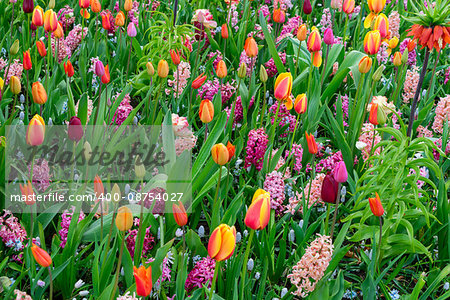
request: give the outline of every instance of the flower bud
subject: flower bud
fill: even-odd
[[[235,154],[235,146],[228,141],[226,148],[227,148],[229,156],[228,161],[229,162],[231,161]]]
[[[26,141],[28,145],[33,146],[38,146],[42,144],[44,140],[45,136],[45,123],[41,116],[40,116],[36,114],[31,120],[29,124],[28,125],[26,135]]]
[[[146,172],[145,167],[139,155],[138,155],[135,160],[135,174],[137,178],[143,178],[145,176]]]
[[[32,254],[36,261],[40,266],[45,268],[50,266],[52,264],[52,260],[49,254],[43,249],[37,246],[36,244],[32,243],[31,250]]]
[[[171,59],[174,65],[178,66],[180,63],[180,55],[178,50],[174,50],[172,49],[168,52],[170,52]]]
[[[297,39],[300,41],[305,41],[307,37],[307,28],[306,24],[303,24],[299,26],[297,33]]]
[[[207,78],[207,77],[204,72],[197,77],[197,78],[193,80],[191,87],[194,89],[198,89],[199,88],[203,85]]]
[[[158,64],[157,71],[158,76],[161,78],[166,78],[168,75],[169,71],[169,67],[167,61],[161,59]]]
[[[385,65],[380,65],[376,71],[374,73],[372,77],[372,79],[376,82],[380,81],[385,67],[383,66]]]
[[[45,57],[47,54],[47,49],[46,51],[45,45],[42,40],[39,40],[36,42],[36,46],[38,50],[38,52],[41,57]]]
[[[133,1],[131,0],[125,0],[124,6],[124,10],[128,12],[132,10],[133,6]]]
[[[216,75],[220,78],[222,79],[227,76],[227,68],[225,62],[222,60],[220,60],[217,65],[216,70]]]
[[[221,224],[214,230],[210,237],[208,244],[208,252],[209,256],[217,261],[227,260],[233,253],[235,249],[236,241],[236,230],[234,226],[231,227],[225,224]]]
[[[370,198],[369,196],[369,200],[370,208],[373,214],[378,217],[382,216],[384,213],[384,209],[380,200],[380,198],[377,192],[375,192],[375,196],[374,198]]]
[[[210,100],[206,99],[200,103],[199,111],[199,115],[200,119],[203,123],[208,123],[212,121],[214,116],[214,106],[212,102]]]
[[[123,206],[118,209],[116,217],[115,223],[118,229],[119,230],[123,232],[128,230],[132,227],[133,223],[133,217],[132,212],[129,207]]]
[[[261,230],[265,228],[268,224],[270,217],[270,207],[271,209],[270,200],[270,193],[262,189],[258,189],[254,194],[250,205],[247,211],[244,221],[245,225],[250,228],[254,230]]]
[[[100,1],[98,0],[90,0],[90,2],[91,8],[94,13],[100,13],[102,8],[101,5]]]
[[[151,78],[154,75],[155,71],[153,66],[151,62],[147,62],[146,67],[147,73]]]
[[[174,203],[172,206],[172,208],[175,220],[179,227],[180,226],[181,227],[187,224],[188,220],[188,217],[185,209],[183,203],[179,201],[178,204],[178,205]]]
[[[299,94],[296,98],[294,104],[294,108],[298,115],[299,114],[303,114],[306,112],[307,108],[307,99],[306,94]]]
[[[90,1],[88,0],[79,0],[79,4],[80,8],[81,8],[85,9],[89,7],[90,3]]]
[[[56,30],[53,33],[53,34],[56,39],[60,39],[64,37],[64,34],[63,29],[60,22],[57,22],[57,26]]]
[[[15,55],[18,53],[19,49],[19,41],[17,38],[11,46],[10,49],[10,55],[14,56]]]
[[[279,8],[277,9],[275,9],[273,13],[273,21],[276,23],[280,23],[280,24],[285,22],[286,16],[284,10],[283,10]]]
[[[310,0],[305,0],[303,4],[303,10],[304,14],[308,15],[312,13],[312,6]]]
[[[119,203],[121,199],[121,192],[119,187],[116,182],[113,186],[111,191],[111,195],[112,201]]]
[[[247,68],[245,62],[242,62],[240,65],[239,69],[238,70],[238,77],[242,79],[246,77],[247,72]]]
[[[30,55],[30,51],[28,50],[24,52],[23,53],[23,69],[26,70],[30,70],[32,68],[32,64]]]
[[[74,69],[72,64],[69,60],[62,65],[64,65],[64,69],[66,74],[69,78],[73,76],[74,74]]]
[[[137,33],[137,31],[136,27],[133,22],[130,22],[127,28],[127,33],[129,37],[136,37]]]
[[[54,9],[55,5],[55,0],[50,0],[48,4],[48,8],[50,9]]]
[[[32,24],[37,27],[39,27],[43,26],[44,22],[44,14],[43,10],[40,6],[36,6],[36,7],[33,12],[32,19]]]
[[[228,150],[224,144],[220,143],[215,145],[214,145],[211,150],[212,157],[215,163],[221,166],[225,165],[229,160],[229,154]]]
[[[324,202],[331,203],[336,203],[337,198],[338,194],[338,183],[331,174],[332,173],[328,173],[325,177],[322,183],[321,192],[321,198]]]
[[[245,42],[244,47],[245,52],[248,57],[252,58],[257,56],[258,52],[258,46],[256,42],[253,37],[248,37]]]
[[[268,75],[266,70],[263,64],[261,64],[260,71],[260,78],[261,82],[266,83],[268,79]]]
[[[368,73],[370,71],[372,64],[372,60],[369,56],[365,56],[360,60],[359,65],[359,72],[363,74]]]
[[[394,66],[398,67],[398,66],[402,65],[402,57],[401,53],[397,51],[397,53],[396,51],[393,58],[393,62]]]
[[[334,178],[338,183],[342,183],[346,182],[348,178],[348,174],[345,163],[342,161],[340,161],[340,162],[336,164],[333,172]]]
[[[33,102],[41,105],[47,102],[47,94],[45,89],[43,85],[39,82],[36,82],[32,84],[32,92]]]
[[[94,70],[96,75],[101,78],[105,73],[104,65],[103,65],[102,61],[98,60],[95,64],[95,70]]]
[[[89,161],[92,155],[92,150],[89,142],[87,141],[85,141],[83,149],[83,154],[86,160]]]
[[[15,76],[11,76],[10,79],[9,85],[11,90],[14,95],[18,95],[21,91],[21,84],[19,78]]]
[[[324,37],[323,40],[326,45],[333,45],[334,41],[334,37],[333,30],[331,28],[327,28],[324,33]]]
[[[315,154],[318,152],[318,147],[314,137],[312,134],[308,134],[306,131],[305,134],[307,142],[308,149],[309,153],[314,155]]]
[[[115,19],[115,25],[119,27],[120,27],[124,26],[125,22],[125,16],[123,12],[121,11],[119,11]]]
[[[229,35],[228,31],[228,27],[226,23],[222,25],[221,30],[221,35],[223,39],[228,39]]]
[[[32,13],[34,9],[34,0],[23,0],[23,4],[22,6],[24,13]]]
[[[409,57],[409,53],[408,49],[405,49],[402,55],[402,56],[401,60],[402,64],[406,64],[408,61]]]
[[[81,125],[81,120],[76,116],[72,116],[69,122],[68,127],[68,135],[69,139],[76,142],[80,141],[83,136],[84,133],[82,123]]]

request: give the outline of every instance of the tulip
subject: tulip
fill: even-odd
[[[55,5],[55,0],[49,0],[48,4],[48,8],[50,9],[54,9]]]
[[[88,10],[86,9],[82,9],[80,10],[80,14],[84,19],[88,19],[90,18],[90,14]],[[109,19],[109,14],[108,17]],[[103,21],[103,18],[102,19]]]
[[[32,64],[30,55],[30,51],[28,50],[24,52],[23,53],[23,69],[28,70],[30,70],[32,68]]]
[[[383,66],[385,65],[380,65],[376,71],[374,73],[372,77],[372,80],[376,82],[380,81],[382,76],[382,73],[385,67]]]
[[[166,78],[168,75],[169,71],[169,67],[167,61],[161,59],[158,64],[157,71],[158,76],[161,78]]]
[[[313,29],[310,34],[308,38],[307,45],[308,50],[311,52],[317,52],[321,50],[321,39],[319,31],[317,29]]]
[[[36,7],[33,12],[32,19],[32,24],[37,27],[40,27],[44,25],[44,14],[43,10],[40,6],[36,6]]]
[[[56,39],[60,39],[64,37],[64,34],[63,29],[60,22],[57,23],[57,28],[54,32],[53,34]]]
[[[397,53],[396,51],[393,58],[393,62],[394,66],[398,67],[398,66],[402,65],[402,55],[401,53],[397,51]]]
[[[19,41],[17,38],[11,46],[10,49],[10,53],[13,57],[14,56],[18,53],[19,49],[20,46]]]
[[[4,81],[0,76],[0,100],[1,98],[1,92],[3,89],[4,85]]]
[[[121,194],[120,187],[115,183],[112,188],[111,191],[111,196],[112,201],[116,202],[120,202],[121,198]]]
[[[261,64],[260,71],[260,78],[261,82],[266,83],[268,79],[268,75],[266,69],[263,64]]]
[[[369,122],[374,125],[378,125],[377,117],[378,113],[378,104],[374,103],[372,103],[369,115]]]
[[[227,148],[229,157],[228,160],[228,162],[230,162],[235,154],[235,146],[233,145],[228,141],[226,148]]]
[[[221,35],[223,39],[228,39],[229,36],[228,27],[226,23],[222,25],[221,28]]]
[[[47,99],[47,94],[45,89],[43,85],[39,82],[34,82],[32,85],[32,93],[33,101],[34,103],[42,105],[42,104],[46,103]]]
[[[24,13],[32,13],[34,9],[34,0],[23,0],[23,4],[22,6]]]
[[[333,30],[331,28],[327,28],[324,33],[324,38],[323,40],[326,45],[333,45],[334,43],[334,37]]]
[[[108,84],[110,82],[110,78],[109,65],[106,65],[104,69],[105,69],[105,73],[104,74],[101,78],[102,83],[104,84]]]
[[[152,287],[152,271],[151,266],[150,266],[146,268],[146,267],[142,265],[138,268],[135,266],[133,266],[133,274],[135,278],[136,284],[136,291],[137,295],[142,297],[146,297],[151,293]]]
[[[155,71],[153,66],[151,62],[147,62],[146,67],[147,73],[151,78],[154,75]]]
[[[110,13],[105,14],[101,15],[102,21],[102,27],[107,31],[109,31],[111,28],[110,17]]]
[[[311,60],[313,65],[318,68],[321,66],[322,62],[322,55],[321,51],[317,51],[319,52],[315,52],[311,53]]]
[[[212,147],[211,152],[213,160],[215,163],[221,166],[225,165],[229,160],[229,152],[227,148],[224,144],[220,143],[218,144],[216,144]]]
[[[138,155],[135,160],[135,174],[137,178],[144,178],[145,174],[146,174],[146,170],[144,165],[139,155]]]
[[[83,136],[84,133],[82,124],[80,119],[76,116],[72,116],[69,122],[68,127],[68,135],[69,139],[76,142],[80,141]],[[100,188],[99,186],[99,190],[100,192]]]
[[[27,184],[24,184],[23,187],[20,183],[19,186],[20,189],[22,194],[22,198],[24,198],[27,205],[33,205],[36,201],[34,197],[35,193],[34,193],[32,185],[30,181],[28,181]]]
[[[13,94],[16,95],[20,94],[21,90],[21,84],[19,78],[15,76],[11,76],[10,79],[10,83],[9,81],[10,88]]]
[[[125,22],[125,16],[123,12],[121,11],[119,11],[115,19],[115,25],[119,27],[120,27],[124,26]]]
[[[331,203],[336,203],[337,198],[338,194],[339,185],[337,181],[335,180],[333,175],[329,172],[325,177],[322,183],[321,192],[321,198],[324,202]]]
[[[179,227],[180,226],[181,227],[187,224],[188,219],[186,211],[182,202],[180,202],[179,200],[178,205],[174,203],[172,206],[172,208],[174,215],[175,220]]]
[[[416,45],[416,44],[415,40],[410,40],[407,45],[407,48],[409,52],[411,52],[415,49]]]
[[[133,1],[131,0],[125,0],[124,6],[124,10],[128,12],[131,10],[132,10],[133,6]]]
[[[303,24],[299,26],[297,33],[297,39],[301,42],[306,40],[307,36],[307,28],[306,24]]]
[[[217,65],[216,70],[216,75],[220,78],[222,79],[227,76],[227,68],[225,62],[222,60],[220,60]]]
[[[45,57],[47,55],[47,51],[46,50],[45,45],[42,40],[38,40],[36,43],[36,46],[38,50],[38,52],[41,57]]]
[[[247,68],[245,62],[242,62],[240,65],[239,69],[238,70],[238,78],[242,79],[246,77],[247,72]]]
[[[116,226],[117,226],[118,230],[123,232],[128,230],[132,227],[133,223],[133,216],[131,211],[130,208],[126,207],[127,206],[123,206],[118,209],[115,222]]]
[[[37,246],[36,244],[32,243],[31,250],[34,257],[36,261],[40,266],[44,267],[48,267],[52,264],[52,260],[49,254],[43,249]]]
[[[277,9],[275,9],[273,13],[273,21],[276,23],[280,23],[280,24],[285,22],[285,11],[279,8]]]
[[[90,4],[91,8],[94,13],[100,13],[102,9],[101,4],[99,0],[90,0]]]
[[[318,147],[315,141],[315,139],[313,135],[306,132],[305,132],[307,143],[309,153],[313,154],[313,155],[317,153],[318,151]]]
[[[297,114],[303,114],[306,112],[307,108],[307,99],[306,94],[301,94],[296,97],[294,105],[294,108]]]
[[[199,88],[203,85],[207,78],[207,74],[206,76],[204,72],[197,77],[197,78],[193,80],[191,87],[194,89],[198,89]]]
[[[381,12],[383,10],[386,3],[386,0],[368,0],[368,2],[369,10],[374,13],[377,14]]]
[[[349,15],[353,13],[355,6],[355,0],[345,0],[343,1],[342,10],[348,15]]]
[[[331,0],[331,8],[335,9],[339,9],[339,6],[340,8],[342,4],[342,0]]]
[[[303,4],[303,10],[304,14],[308,15],[312,13],[312,6],[310,0],[305,0]]]
[[[68,61],[64,63],[64,69],[66,74],[69,78],[72,77],[73,77],[74,73],[74,69],[72,64],[69,59]]]
[[[258,189],[253,195],[252,202],[247,211],[244,221],[245,225],[250,228],[254,230],[261,230],[265,228],[268,224],[270,217],[270,208],[271,210],[270,201],[270,193],[262,189]]]
[[[374,30],[378,30],[380,33],[381,38],[386,38],[389,34],[389,23],[388,19],[385,15],[381,13],[376,17],[374,26]]]
[[[57,16],[55,12],[51,9],[50,9],[46,11],[44,15],[44,28],[46,32],[53,32],[57,29],[58,23]]]
[[[248,57],[252,58],[257,56],[258,54],[258,47],[256,42],[253,37],[248,37],[245,42],[244,47],[245,52]]]
[[[339,161],[341,162],[337,163],[334,169],[334,178],[338,183],[342,183],[346,182],[348,178],[348,174],[345,163],[343,161]]]
[[[90,3],[90,1],[88,0],[79,0],[79,4],[80,8],[85,9],[89,7]]]
[[[105,69],[103,64],[100,60],[95,63],[95,68],[94,70],[96,75],[101,78],[105,73]]]
[[[377,53],[378,53],[379,50],[381,45],[381,36],[379,31],[377,30],[376,30],[368,32],[365,36],[364,41],[364,48],[365,52],[369,55],[373,55]]]
[[[399,42],[399,39],[395,36],[389,40],[389,48],[392,49],[396,48]]]
[[[359,65],[359,72],[363,74],[365,74],[369,72],[371,68],[372,64],[372,59],[368,56],[364,56],[360,61],[358,67]]]
[[[98,175],[96,175],[94,179],[94,191],[96,195],[96,198],[99,199],[102,195],[104,192],[104,187],[102,181]],[[86,143],[85,144],[86,146]]]
[[[89,161],[91,157],[92,153],[92,149],[88,141],[85,141],[84,145],[83,146],[83,155],[87,161]],[[94,186],[95,188],[95,185]]]
[[[231,227],[225,224],[221,224],[213,231],[210,237],[208,244],[208,253],[210,257],[216,260],[216,262],[222,261],[228,259],[233,253],[235,248],[236,242],[236,230],[234,226]]]
[[[178,50],[174,51],[176,50],[171,49],[170,52],[171,59],[174,64],[174,65],[178,66],[180,63],[180,55]]]
[[[127,33],[129,37],[135,37],[137,34],[137,30],[133,22],[130,22],[127,28]]]
[[[292,91],[292,87],[293,79],[291,73],[287,72],[279,74],[276,80],[274,90],[275,88],[274,94],[275,98],[280,101],[289,99]]]
[[[375,198],[368,198],[369,200],[370,208],[373,214],[378,217],[382,216],[384,213],[384,209],[380,200],[380,198],[377,192],[375,192]]]

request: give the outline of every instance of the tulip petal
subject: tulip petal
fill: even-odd
[[[220,233],[220,229],[218,226],[213,232],[210,237],[208,245],[208,253],[211,258],[215,258],[216,256],[219,252],[221,247],[222,241],[222,237]]]
[[[261,208],[263,204],[264,197],[262,196],[261,196],[253,202],[252,203],[248,209],[245,218],[244,222],[246,226],[254,230],[257,230],[261,228],[261,224],[260,219]]]
[[[223,228],[222,233],[222,242],[220,250],[217,254],[215,258],[217,261],[221,261],[226,259],[230,257],[233,254],[235,246],[235,241],[236,241],[232,231],[226,228]]]

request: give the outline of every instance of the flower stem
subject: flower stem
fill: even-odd
[[[212,299],[212,295],[214,294],[215,287],[218,274],[219,269],[220,261],[216,261],[215,264],[215,268],[213,277],[210,292],[209,299]]]
[[[49,273],[50,285],[50,294],[49,299],[52,300],[53,298],[53,280],[52,275],[51,268],[49,265],[48,269]]]
[[[141,248],[141,244],[143,225],[143,214],[144,202],[141,198],[140,203],[140,210],[139,227],[136,242],[135,246],[136,245],[135,249],[134,258],[135,266],[139,266],[140,260],[142,253]],[[141,192],[143,188],[143,178],[141,178]],[[140,251],[137,253],[138,255],[136,256],[136,250]]]
[[[339,183],[338,188],[338,192],[337,196],[335,209],[333,217],[332,227],[331,228],[330,235],[331,239],[333,239],[333,235],[337,218],[338,206],[340,202],[340,195],[341,187],[341,183]]]
[[[115,280],[113,289],[110,300],[112,300],[114,299],[117,288],[119,275],[122,259],[124,246],[125,235],[123,232],[122,237],[122,239],[120,251],[118,262],[116,270]]]
[[[253,237],[256,230],[250,229],[249,237],[245,253],[244,258],[241,274],[241,294],[240,299],[244,299],[245,279],[245,273],[247,269],[247,264],[251,246]]]
[[[379,236],[379,240],[377,250],[377,254],[376,258],[378,261],[378,268],[381,263],[381,249],[382,233],[382,216],[379,216],[380,232]]]
[[[132,46],[132,41],[130,38],[130,43],[129,54],[127,64],[126,79],[126,83],[128,82],[129,72],[129,67],[131,58]]]

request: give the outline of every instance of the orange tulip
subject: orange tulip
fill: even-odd
[[[223,24],[221,27],[221,35],[223,39],[228,39],[229,35],[228,28],[227,24]]]
[[[378,104],[376,103],[372,103],[369,115],[369,122],[374,125],[378,125]]]
[[[101,78],[102,83],[104,84],[108,84],[110,82],[110,78],[109,65],[106,65],[104,69],[105,69],[105,73],[104,74]]]
[[[299,114],[303,114],[306,112],[307,108],[307,99],[306,94],[301,94],[296,97],[294,105],[294,108],[298,115]]]
[[[399,42],[399,39],[395,36],[389,40],[389,48],[392,49],[396,48]]]
[[[415,49],[416,45],[416,41],[411,39],[408,43],[407,47],[409,52],[411,52]]]
[[[177,224],[181,227],[187,224],[188,218],[186,211],[182,202],[178,202],[178,205],[174,203],[172,206],[172,208],[174,215],[175,220]]]
[[[57,24],[57,29],[53,32],[54,36],[56,39],[60,39],[64,37],[64,34],[63,29],[59,21]]]
[[[384,209],[380,200],[380,198],[377,192],[375,192],[375,198],[368,198],[369,200],[370,207],[373,214],[378,217],[382,216],[384,213]]]
[[[367,73],[370,71],[372,64],[372,59],[368,56],[364,56],[360,61],[358,66],[359,68],[359,72],[363,74]]]
[[[32,68],[32,64],[30,55],[30,51],[28,50],[24,52],[23,53],[23,69],[28,70],[30,70]]]
[[[383,10],[386,3],[386,0],[368,0],[368,2],[369,10],[374,13],[377,14],[381,12]]]
[[[118,209],[116,217],[115,223],[119,231],[126,231],[130,229],[132,227],[133,223],[133,217],[132,212],[129,207],[123,206]]]
[[[318,32],[317,28],[313,28],[308,38],[307,45],[308,50],[311,52],[317,52],[321,50],[321,39],[319,31]]]
[[[16,95],[20,94],[21,90],[21,84],[19,78],[13,75],[13,76],[10,77],[10,83],[9,81],[10,88],[13,94]]]
[[[100,13],[102,9],[101,4],[99,0],[90,0],[90,4],[91,8],[94,13]]]
[[[364,49],[367,54],[372,55],[376,54],[379,50],[381,45],[381,35],[379,31],[377,30],[373,30],[375,31],[370,31],[365,35],[364,42]]]
[[[299,26],[297,33],[297,39],[300,41],[305,41],[307,37],[307,28],[306,24],[303,24]]]
[[[110,13],[105,14],[101,15],[102,21],[102,26],[106,31],[107,29],[107,31],[111,29],[110,17]]]
[[[246,226],[254,230],[261,230],[265,228],[268,224],[270,217],[270,193],[262,189],[258,189],[253,195],[252,202],[247,211],[244,222]]]
[[[378,30],[380,32],[381,38],[387,38],[387,37],[389,34],[389,22],[387,16],[382,13],[376,17],[374,26],[374,30]]]
[[[208,252],[209,256],[217,261],[227,260],[233,253],[235,248],[236,242],[236,230],[234,226],[231,227],[225,224],[221,224],[214,230],[210,237],[208,245]]]
[[[49,254],[44,250],[36,245],[37,244],[32,243],[31,250],[34,257],[37,263],[43,267],[48,267],[52,264],[52,260]]]
[[[399,66],[402,64],[402,55],[401,53],[397,51],[397,53],[396,51],[393,58],[393,62],[394,66],[398,67]]]
[[[124,6],[124,10],[128,12],[128,11],[132,10],[133,6],[133,1],[131,0],[125,0]]]
[[[32,17],[32,24],[36,27],[40,27],[44,25],[44,14],[43,10],[40,6],[36,6],[33,12]]]
[[[152,271],[151,266],[145,268],[145,266],[141,266],[138,268],[135,266],[133,266],[133,273],[135,278],[136,284],[136,291],[137,295],[142,297],[146,297],[151,293],[152,287]]]
[[[170,52],[171,59],[172,61],[175,65],[179,65],[180,63],[180,55],[178,50],[174,51],[176,50],[171,49]]]
[[[291,73],[288,72],[279,74],[276,80],[274,90],[275,88],[274,94],[275,98],[280,101],[290,99],[290,97],[292,90],[293,77],[292,77]]]
[[[231,160],[235,154],[235,146],[233,145],[228,141],[226,148],[227,148],[229,156],[228,161],[228,162],[231,161]]]
[[[321,51],[316,51],[318,52],[312,52],[311,55],[311,60],[313,65],[318,68],[321,66],[322,62],[322,55]]]
[[[66,74],[69,78],[73,76],[74,74],[74,69],[72,64],[69,60],[65,63],[64,64],[64,69]]]
[[[161,59],[158,64],[157,69],[157,73],[160,78],[166,78],[168,75],[169,71],[169,67],[167,61]]]
[[[23,187],[20,183],[19,185],[22,195],[23,198],[25,198],[25,203],[28,205],[33,205],[36,201],[34,197],[35,193],[34,193],[32,185],[30,181],[28,181],[27,184],[24,184]]]
[[[345,0],[343,1],[342,10],[348,15],[353,13],[355,6],[355,0]]]
[[[40,116],[36,114],[31,120],[28,126],[26,134],[26,141],[28,145],[33,146],[37,146],[42,144],[44,140],[45,134],[45,123],[41,116]]]
[[[90,14],[88,10],[86,9],[82,9],[80,10],[80,14],[84,19],[88,19],[90,18]]]
[[[44,15],[44,28],[46,32],[53,32],[57,29],[58,23],[57,16],[55,12],[51,9],[50,9],[46,11]]]
[[[229,160],[229,152],[227,148],[224,144],[220,143],[214,145],[211,150],[212,157],[215,163],[221,166],[225,165]]]
[[[101,179],[97,174],[94,179],[94,190],[97,199],[101,197],[101,196],[104,192],[104,187]]]
[[[203,85],[207,78],[207,77],[204,72],[197,77],[197,78],[193,80],[191,87],[194,89],[198,89],[199,88]]]
[[[90,1],[88,0],[79,0],[79,4],[80,8],[81,8],[85,9],[89,7],[90,3]]]
[[[216,73],[218,77],[222,79],[223,78],[227,76],[227,68],[225,62],[222,60],[220,60],[217,65],[216,69]]]
[[[212,121],[214,116],[214,106],[212,102],[210,100],[206,99],[200,103],[199,114],[200,120],[204,123],[208,123]]]
[[[245,42],[244,46],[244,50],[245,50],[247,56],[251,58],[254,57],[256,57],[258,53],[258,47],[256,42],[253,37],[248,37]]]
[[[313,155],[317,153],[318,151],[318,147],[314,137],[312,134],[307,134],[309,133],[305,132],[308,148],[309,153],[313,154]]]
[[[43,85],[39,82],[34,82],[32,85],[32,92],[33,102],[41,105],[47,102],[47,94],[45,89]]]
[[[273,21],[276,23],[284,23],[285,21],[285,13],[282,9],[278,8],[279,9],[275,9],[273,13]]]
[[[47,51],[46,50],[45,45],[42,40],[38,40],[36,43],[36,44],[38,51],[38,52],[41,57],[45,57],[47,55]]]
[[[125,16],[123,12],[121,11],[119,11],[115,19],[115,25],[120,27],[124,26],[125,22]]]

